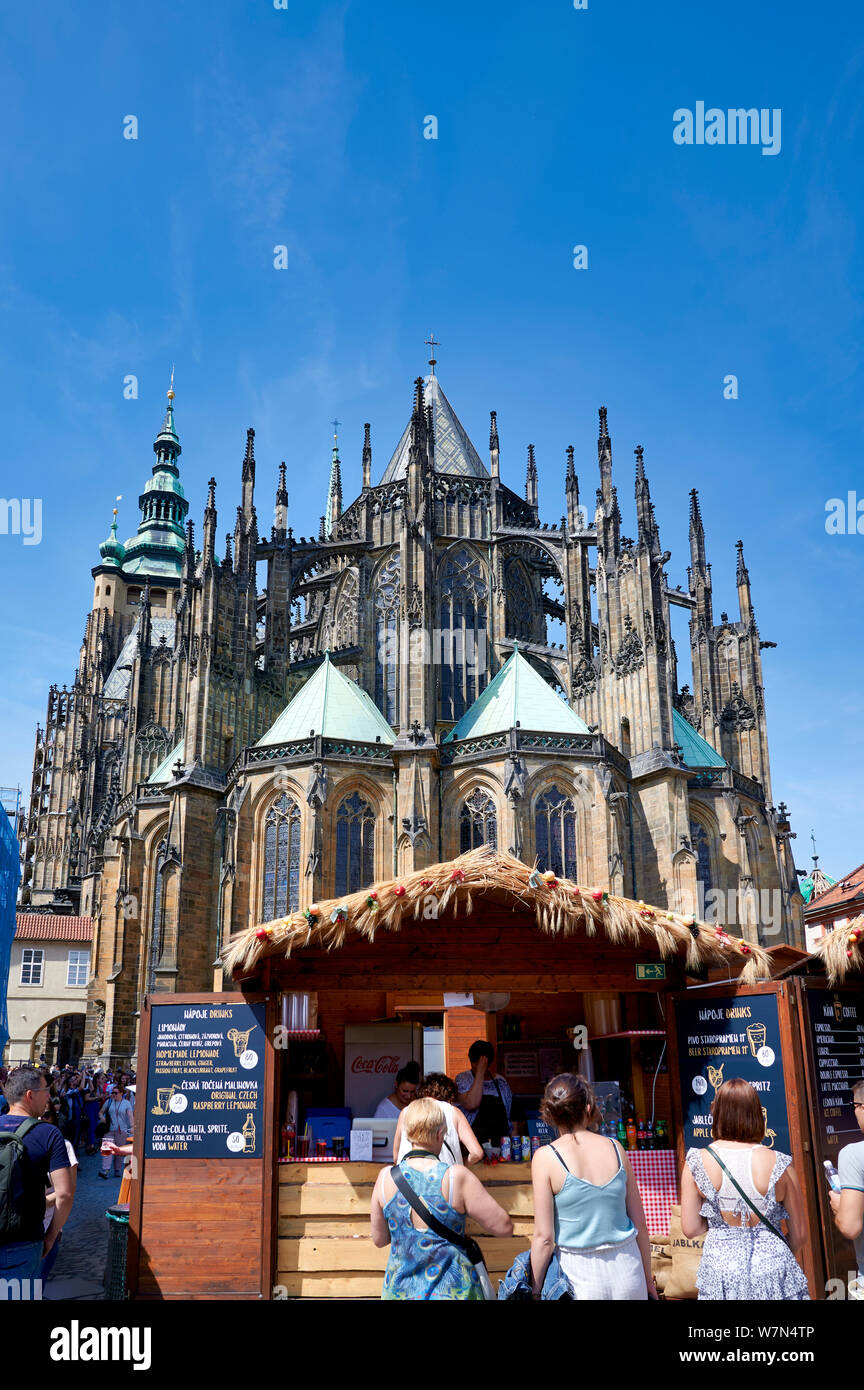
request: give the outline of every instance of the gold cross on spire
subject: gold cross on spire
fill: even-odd
[[[430,333],[430,337],[426,340],[424,340],[425,344],[429,346],[431,350],[431,355],[429,361],[432,376],[435,376],[435,368],[437,360],[435,356],[435,347],[442,345],[434,339],[434,333]]]

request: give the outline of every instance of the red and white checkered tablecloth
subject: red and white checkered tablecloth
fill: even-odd
[[[632,1165],[644,1207],[649,1234],[653,1236],[670,1234],[670,1207],[679,1201],[675,1150],[629,1151],[628,1156]]]

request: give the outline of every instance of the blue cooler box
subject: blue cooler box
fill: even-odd
[[[345,1153],[347,1157],[350,1146],[351,1118],[351,1109],[346,1107],[310,1107],[306,1112],[305,1118],[312,1138],[310,1145],[310,1156],[314,1156],[315,1143],[319,1140],[327,1140],[328,1152],[332,1153],[332,1141],[334,1136],[343,1136],[345,1143]]]

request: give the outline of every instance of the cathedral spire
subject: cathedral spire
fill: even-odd
[[[743,552],[743,541],[739,539],[736,543],[737,560],[736,573],[736,579],[738,594],[740,616],[742,623],[749,623],[754,617],[752,602],[749,574],[745,564]]]
[[[702,521],[698,493],[695,488],[690,491],[690,509],[689,532],[691,556],[691,564],[694,574],[705,574],[707,570],[704,529]]]
[[[492,410],[490,414],[490,472],[492,476],[496,478],[500,476],[499,467],[499,440],[497,422],[497,411]]]
[[[333,537],[336,524],[341,516],[342,504],[341,464],[339,456],[338,435],[336,430],[334,421],[334,444],[332,452],[331,467],[325,517],[325,534],[328,539]]]
[[[194,580],[195,573],[194,522],[190,518],[186,526],[185,577],[187,581]]]
[[[644,448],[640,445],[634,449],[636,461],[636,472],[635,493],[639,544],[645,546],[653,553],[659,552],[659,537],[650,497],[650,490],[644,467]]]
[[[368,490],[371,486],[372,447],[371,446],[371,426],[368,422],[364,424],[364,441],[362,455],[362,486],[364,491]]]
[[[526,471],[525,498],[529,505],[536,511],[538,507],[538,475],[533,444],[528,444],[528,458]]]
[[[242,509],[244,516],[247,520],[253,515],[254,507],[255,464],[254,447],[255,430],[251,427],[247,429],[246,446],[242,467],[241,481],[242,485]]]
[[[217,518],[215,499],[216,479],[211,477],[208,483],[208,493],[203,522],[203,557],[206,565],[208,560],[212,561],[215,555],[215,545]]]
[[[286,486],[286,465],[283,460],[279,466],[279,478],[275,500],[275,510],[274,519],[276,532],[279,539],[284,539],[287,531],[287,520],[288,498]]]
[[[601,485],[601,491],[604,502],[607,506],[611,506],[613,490],[611,478],[612,460],[611,438],[608,431],[607,418],[607,407],[599,407],[598,461],[600,469]]]
[[[616,490],[612,483],[612,460],[611,439],[608,431],[606,406],[599,408],[598,458],[601,485],[597,492],[597,512],[596,517],[598,550],[608,560],[614,559],[620,552],[620,527],[621,517]]]
[[[173,370],[172,368],[171,385],[167,393],[167,403],[165,415],[161,428],[154,442],[153,448],[158,460],[153,470],[154,475],[158,468],[165,468],[179,476],[176,460],[182,451],[174,423],[173,402],[175,398],[173,387]]]
[[[567,449],[567,459],[565,481],[566,504],[567,510],[567,525],[570,533],[582,529],[579,498],[579,483],[575,468],[575,453],[574,446],[570,445]]]

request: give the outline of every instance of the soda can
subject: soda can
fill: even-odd
[[[530,1136],[522,1136],[521,1144],[523,1161],[530,1161],[532,1152]]]
[[[541,1140],[539,1136],[532,1136],[530,1141],[531,1147],[531,1152],[532,1156],[538,1151],[541,1146]]]
[[[513,1162],[522,1162],[522,1149],[521,1138],[518,1136],[513,1136],[511,1140],[511,1153]]]
[[[509,1136],[501,1136],[500,1146],[501,1150],[501,1158],[502,1162],[511,1161],[511,1142]]]

